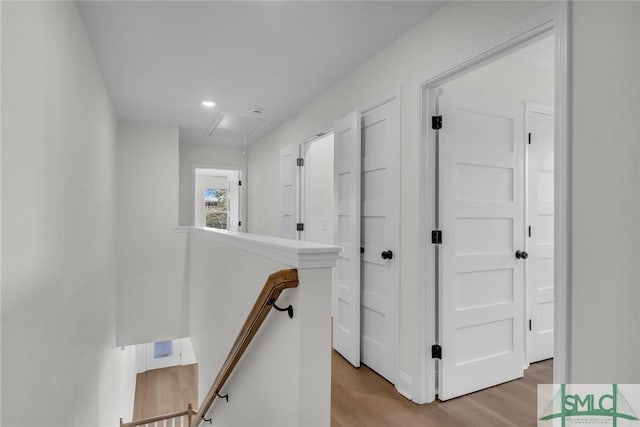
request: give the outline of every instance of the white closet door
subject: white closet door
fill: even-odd
[[[353,112],[335,124],[334,129],[334,189],[336,218],[334,228],[334,243],[342,248],[334,271],[335,291],[332,296],[332,304],[335,309],[333,323],[333,344],[335,349],[355,367],[360,366],[360,225],[361,183],[361,134],[359,112]]]
[[[439,398],[445,400],[521,377],[524,364],[524,259],[516,259],[516,251],[524,251],[524,210],[523,107],[519,104],[452,91],[445,88],[438,101],[444,125],[439,131],[440,214],[443,242],[440,248],[440,276],[438,280],[440,316],[440,341],[442,348],[439,376]]]
[[[554,123],[553,108],[528,104],[526,120],[531,143],[527,144],[528,148],[528,220],[531,230],[528,245],[529,258],[527,268],[527,280],[529,316],[528,333],[528,359],[530,363],[553,357],[554,293]]]
[[[362,127],[362,209],[361,216],[362,226],[361,245],[363,249],[361,272],[362,293],[361,308],[361,328],[362,362],[394,384],[398,373],[399,321],[399,215],[400,175],[399,164],[400,144],[398,99],[393,99],[383,105],[363,114],[361,121]]]
[[[280,236],[284,238],[295,239],[299,239],[299,234],[297,227],[299,208],[299,175],[298,171],[297,160],[300,154],[300,148],[299,144],[295,144],[281,148],[280,155],[280,194],[281,200],[280,231]]]

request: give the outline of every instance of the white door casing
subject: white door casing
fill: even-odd
[[[334,244],[342,247],[334,271],[335,291],[332,295],[332,305],[335,309],[333,323],[333,344],[335,349],[355,367],[360,367],[360,234],[361,182],[361,134],[359,112],[352,112],[334,125],[334,191],[335,201]]]
[[[297,160],[300,155],[300,148],[299,144],[292,144],[281,149],[280,154],[280,199],[281,203],[280,222],[280,237],[298,240],[300,237],[296,227],[298,222],[299,214],[299,201],[300,197],[299,192],[299,173],[297,164]]]
[[[527,262],[526,271],[528,324],[527,329],[527,360],[531,363],[553,357],[554,311],[554,145],[554,119],[553,108],[535,104],[527,103],[525,119],[528,137],[527,152],[527,223],[531,228],[530,235],[527,240],[529,257]]]
[[[239,172],[232,172],[228,178],[228,223],[227,230],[232,231],[239,231],[239,207],[240,179]]]
[[[438,287],[439,305],[439,340],[442,347],[442,358],[439,365],[438,398],[445,400],[521,377],[524,364],[524,260],[515,258],[515,252],[524,249],[523,105],[451,91],[445,87],[438,100],[443,122],[439,135],[439,213],[443,242],[440,246]]]
[[[361,256],[361,361],[389,381],[395,384],[399,368],[399,252],[400,161],[399,108],[398,99],[394,98],[384,104],[362,114],[361,121],[362,131],[361,174],[362,208],[361,217],[361,246],[364,250]]]

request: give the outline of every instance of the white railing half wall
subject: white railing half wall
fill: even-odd
[[[294,316],[291,320],[285,312],[271,311],[222,391],[229,396],[229,402],[217,398],[207,416],[218,426],[266,427],[303,426],[330,426],[331,342],[331,291],[332,269],[335,265],[340,248],[334,246],[240,233],[193,227],[189,229],[188,248],[188,270],[190,319],[189,324],[190,334],[199,367],[199,399],[206,395],[219,369],[223,363],[268,276],[277,270],[297,268],[299,277],[299,287],[283,291],[276,304],[281,307],[294,306]]]

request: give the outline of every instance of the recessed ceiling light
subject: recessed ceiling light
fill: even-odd
[[[215,102],[204,100],[206,101],[202,101],[202,105],[209,108],[214,107],[216,105]]]
[[[261,114],[263,113],[263,109],[260,107],[256,106],[251,109],[250,110],[251,113],[256,114]]]

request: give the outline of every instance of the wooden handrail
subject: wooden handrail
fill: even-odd
[[[294,288],[298,286],[298,273],[296,269],[290,269],[286,270],[281,270],[270,275],[265,284],[246,320],[228,355],[218,373],[207,395],[204,399],[196,415],[191,424],[192,427],[197,427],[200,423],[232,373],[235,367],[264,321],[270,310],[282,291],[288,288]]]
[[[193,417],[196,413],[193,409],[191,404],[188,404],[188,408],[186,410],[174,412],[156,416],[124,423],[122,418],[120,418],[120,427],[130,427],[143,426],[148,424],[152,424],[158,422],[182,417],[187,415],[188,421],[188,425],[190,426],[192,422]]]

